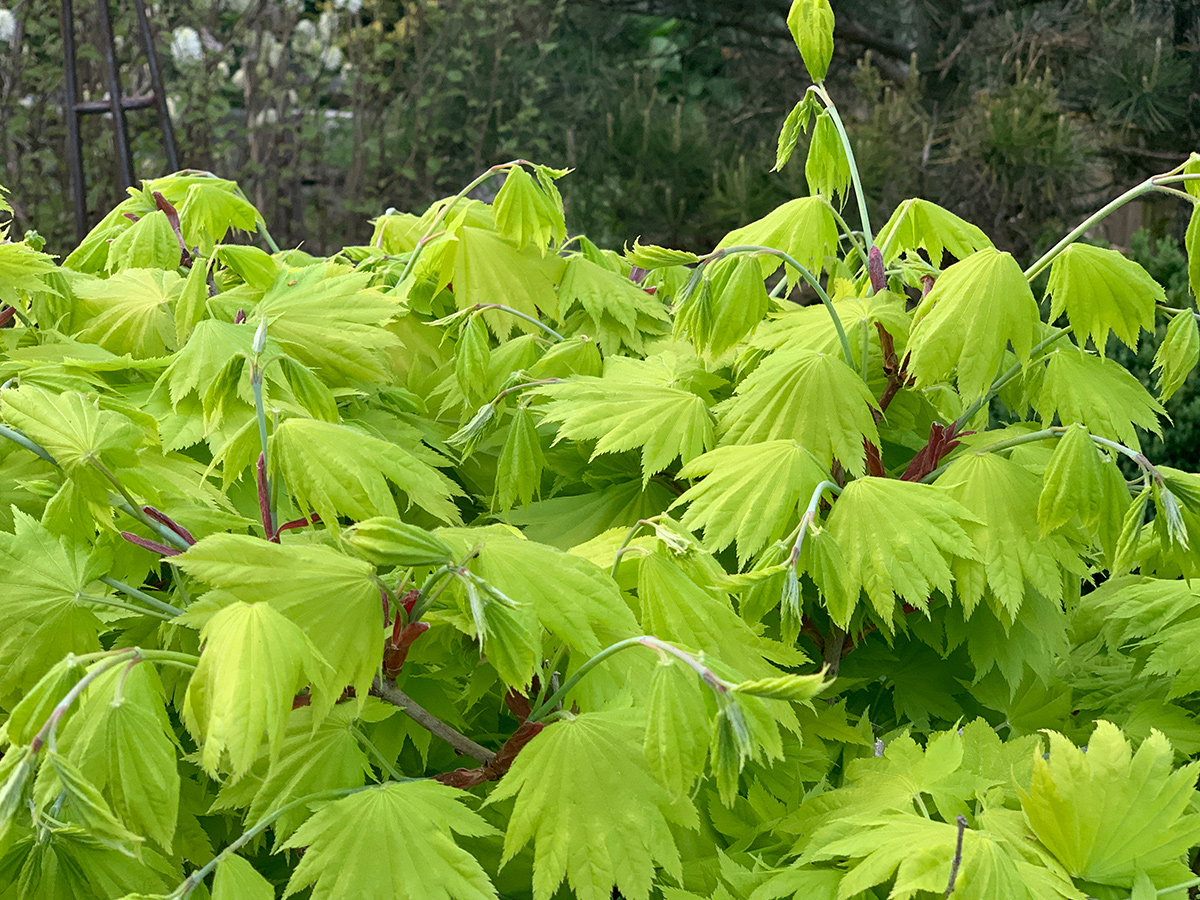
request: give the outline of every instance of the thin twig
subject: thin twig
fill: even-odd
[[[967,820],[962,814],[956,815],[957,833],[956,849],[952,862],[948,883],[944,897],[949,897],[954,891],[962,859],[964,835],[967,827]]]
[[[447,742],[458,751],[485,764],[490,763],[495,756],[493,752],[472,740],[432,715],[393,684],[376,676],[369,693],[398,707],[407,715],[432,734]]]

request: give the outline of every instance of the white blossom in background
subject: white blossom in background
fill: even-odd
[[[16,31],[16,21],[11,11],[0,7],[0,43],[9,44],[12,40]]]
[[[256,0],[224,0],[224,7],[239,14],[243,14],[247,12]]]
[[[362,0],[334,0],[334,7],[337,9],[343,9],[353,15],[357,14],[361,11],[362,5]]]
[[[321,13],[318,19],[317,28],[322,46],[331,44],[337,29],[337,21],[336,16],[331,12],[327,11]]]
[[[319,62],[323,68],[329,70],[337,70],[341,65],[343,58],[342,50],[335,46],[326,47],[321,53]]]
[[[200,62],[203,52],[200,37],[196,30],[188,26],[180,26],[174,30],[170,48],[171,55],[176,64],[181,67]]]
[[[269,68],[273,69],[278,67],[282,59],[284,47],[280,41],[271,33],[267,32],[263,36],[261,48],[262,56]]]

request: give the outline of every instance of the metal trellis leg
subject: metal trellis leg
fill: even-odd
[[[141,39],[147,60],[152,92],[145,95],[124,97],[122,91],[109,0],[97,0],[98,33],[108,99],[104,101],[81,101],[77,70],[77,54],[73,0],[61,0],[60,25],[64,52],[68,153],[73,184],[74,206],[77,235],[82,239],[87,230],[86,187],[83,168],[80,126],[83,115],[111,113],[113,121],[118,172],[121,188],[134,185],[135,177],[126,112],[155,106],[157,110],[168,167],[173,171],[179,170],[179,162],[158,60],[144,0],[134,0]]]

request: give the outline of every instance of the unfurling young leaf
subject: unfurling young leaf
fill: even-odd
[[[1086,527],[1097,524],[1102,506],[1105,483],[1100,453],[1085,425],[1078,424],[1069,428],[1059,441],[1044,473],[1042,490],[1038,503],[1037,514],[1042,537],[1070,522],[1077,517]]]
[[[487,377],[491,355],[487,328],[481,316],[472,314],[467,320],[455,349],[455,374],[460,390],[469,402],[476,405],[491,399],[489,395]]]
[[[700,261],[699,256],[692,252],[653,245],[642,244],[639,239],[635,239],[632,249],[626,248],[626,258],[631,265],[645,269],[654,269],[668,267],[692,265]]]
[[[1171,319],[1167,332],[1154,357],[1153,369],[1158,375],[1159,402],[1164,403],[1181,387],[1200,360],[1200,335],[1195,314],[1189,309]]]
[[[346,530],[343,535],[344,540],[355,552],[376,566],[436,566],[450,564],[453,560],[451,548],[427,530],[404,522],[394,517],[374,517],[357,523]]]
[[[780,171],[790,158],[797,144],[801,133],[807,131],[812,116],[821,114],[820,103],[811,92],[806,92],[804,98],[795,105],[785,120],[779,135],[776,156],[776,161],[773,171]]]
[[[814,82],[822,83],[827,73],[833,51],[834,14],[828,0],[793,0],[787,18],[787,23],[795,42],[801,53],[806,69]]]
[[[824,110],[817,116],[805,166],[805,176],[810,192],[834,202],[840,194],[844,197],[851,183],[851,169],[840,137],[829,112]]]
[[[212,900],[274,900],[275,895],[274,888],[250,863],[240,856],[232,855],[218,864],[213,884]]]
[[[554,189],[553,196],[537,184],[520,165],[511,168],[494,201],[495,220],[499,233],[520,247],[533,243],[544,253],[551,243],[560,243],[566,238],[566,228],[561,200]],[[548,181],[549,186],[553,189],[553,181]]]
[[[529,408],[521,405],[515,410],[509,425],[509,429],[497,463],[496,484],[496,505],[501,510],[511,509],[515,505],[528,505],[540,489],[545,461],[540,439]]]
[[[767,313],[770,303],[759,264],[749,256],[740,255],[715,261],[707,268],[705,284],[684,302],[676,313],[676,331],[685,333],[698,348],[716,357],[735,346],[753,330]]]
[[[1090,335],[1097,350],[1103,354],[1110,329],[1130,349],[1135,349],[1141,329],[1153,330],[1155,304],[1167,301],[1165,291],[1141,266],[1115,251],[1076,242],[1066,248],[1053,262],[1046,291],[1052,298],[1051,319],[1066,313],[1078,344],[1082,347]]]

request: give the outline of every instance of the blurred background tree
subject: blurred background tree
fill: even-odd
[[[571,227],[613,246],[634,239],[707,250],[730,228],[806,191],[801,162],[770,175],[778,126],[807,82],[784,23],[789,0],[157,0],[152,6],[183,163],[241,181],[281,242],[320,252],[368,239],[368,219],[390,207],[415,211],[456,190],[489,164],[520,156],[578,170],[562,182]],[[1200,0],[835,0],[838,55],[828,78],[854,139],[872,208],[880,220],[902,199],[920,193],[986,228],[1003,247],[1027,258],[1112,195],[1200,148]],[[59,254],[72,245],[59,27],[48,0],[0,0],[0,182],[12,190],[19,228],[37,228]],[[1089,238],[1115,243],[1169,278],[1184,226],[1178,203],[1133,203]],[[110,122],[90,116],[84,134],[90,210],[103,211],[117,201]],[[146,84],[129,0],[112,0],[127,86],[134,92]],[[131,113],[137,173],[159,175],[164,165],[151,113]],[[103,96],[97,55],[85,42],[81,76],[92,100]],[[76,2],[82,36],[90,33],[91,2]],[[1171,408],[1200,403],[1185,389]]]

